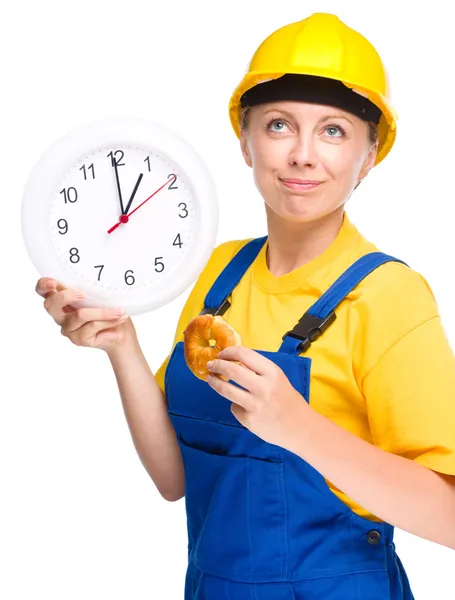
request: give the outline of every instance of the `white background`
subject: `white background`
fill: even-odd
[[[450,342],[455,345],[454,237],[453,232],[454,201],[453,28],[451,3],[441,0],[428,3],[303,1],[149,2],[19,0],[3,5],[0,27],[1,84],[0,109],[1,142],[0,147],[2,206],[0,242],[1,335],[0,496],[0,598],[7,600],[72,600],[182,598],[186,560],[185,504],[162,501],[136,455],[124,417],[113,374],[104,352],[72,346],[45,312],[34,288],[38,276],[26,253],[20,230],[21,195],[29,173],[41,153],[59,136],[75,126],[100,118],[122,114],[152,119],[172,127],[193,144],[209,166],[218,189],[221,218],[217,242],[266,234],[263,203],[254,186],[251,170],[245,166],[226,112],[230,94],[239,82],[256,47],[274,29],[317,12],[333,12],[372,41],[386,63],[392,85],[392,98],[399,115],[398,139],[390,155],[368,177],[348,202],[348,215],[365,236],[424,274],[436,295]],[[397,530],[397,546],[418,600],[452,599],[455,552]],[[152,370],[156,370],[169,351],[180,312],[190,289],[170,304],[133,320]]]

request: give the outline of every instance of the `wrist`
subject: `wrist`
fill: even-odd
[[[125,336],[124,340],[119,344],[116,345],[111,348],[106,349],[106,353],[110,361],[113,363],[117,362],[119,360],[124,360],[125,355],[130,355],[141,351],[138,339],[134,331],[128,331]]]

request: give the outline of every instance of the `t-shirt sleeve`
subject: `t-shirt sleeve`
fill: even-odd
[[[386,299],[387,307],[376,306],[382,332],[376,331],[379,352],[373,363],[363,375],[361,385],[365,399],[373,443],[386,451],[411,459],[435,471],[455,476],[455,357],[443,326],[433,293],[425,279],[416,272],[407,273],[402,270],[401,275],[404,279],[397,283]],[[375,326],[371,335],[365,334],[364,348],[371,364],[373,351],[366,346],[375,344]],[[389,328],[389,342],[384,349],[384,328]]]
[[[198,277],[187,299],[181,312],[175,332],[174,338],[171,350],[163,362],[154,375],[157,383],[165,395],[165,374],[168,363],[174,347],[179,341],[183,341],[183,334],[190,320],[198,315],[201,311],[204,305],[205,297],[216,278],[232,258],[238,251],[250,239],[229,241],[222,243],[215,248],[204,268]]]

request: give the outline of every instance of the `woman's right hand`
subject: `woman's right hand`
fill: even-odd
[[[69,338],[75,345],[102,349],[109,353],[121,348],[130,337],[136,337],[135,327],[130,319],[120,311],[109,308],[75,308],[71,305],[83,299],[79,292],[69,288],[65,288],[53,278],[40,278],[37,283],[35,289],[38,294],[44,298],[44,307],[57,324],[61,326],[62,335]]]

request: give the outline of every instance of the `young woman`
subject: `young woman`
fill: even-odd
[[[73,343],[105,349],[114,369],[130,430],[140,458],[163,497],[173,501],[185,496],[188,519],[189,556],[185,600],[397,600],[414,598],[393,541],[394,526],[455,550],[455,360],[441,324],[436,301],[424,277],[399,260],[382,253],[358,231],[345,214],[345,205],[356,186],[389,152],[395,139],[395,115],[388,102],[385,70],[375,50],[366,39],[330,14],[316,14],[280,29],[268,37],[253,56],[249,71],[231,97],[230,117],[243,154],[263,198],[267,217],[267,235],[258,239],[228,241],[218,246],[195,284],[180,316],[172,351],[154,377],[142,353],[131,321],[104,309],[70,309],[76,293],[47,278],[39,279],[36,290],[45,298],[45,307]],[[184,360],[183,334],[190,320],[202,313],[220,314],[241,335],[242,345],[225,349],[211,365],[213,375],[204,381],[194,376]]]

